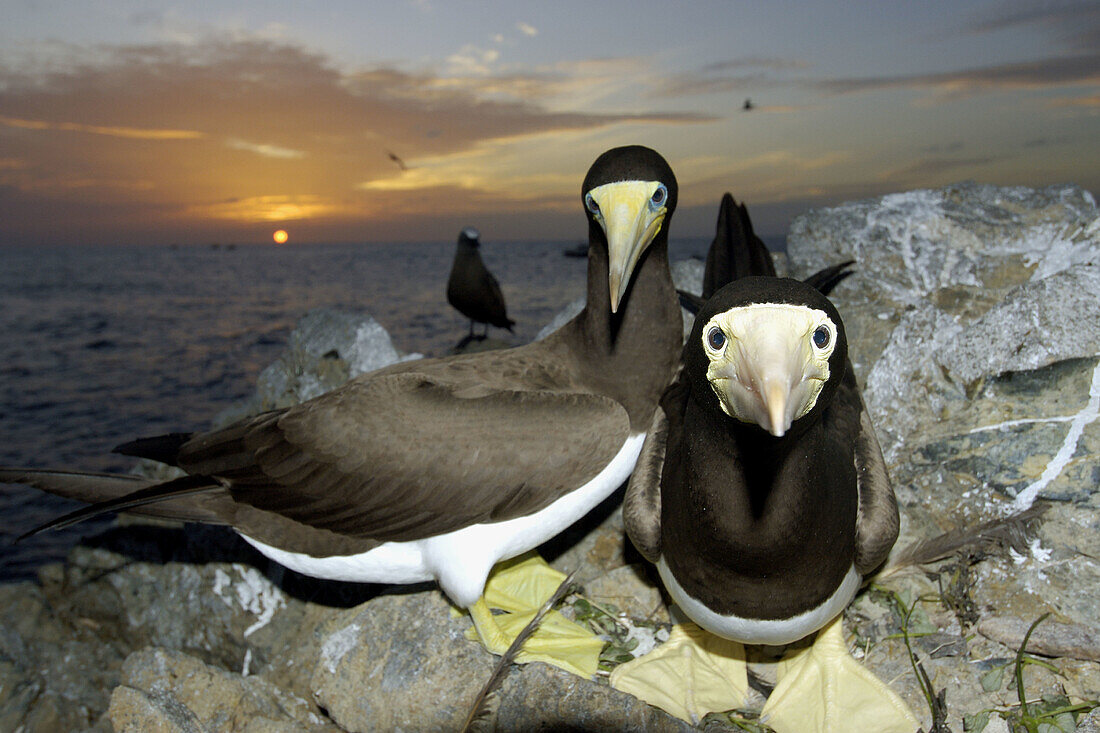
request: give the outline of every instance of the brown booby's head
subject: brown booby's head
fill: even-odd
[[[685,368],[693,384],[707,383],[701,394],[713,393],[722,412],[740,422],[754,424],[776,437],[783,437],[796,422],[818,414],[832,398],[846,367],[847,347],[844,326],[834,306],[816,288],[796,280],[771,277],[747,277],[736,280],[718,291],[700,310],[691,336],[685,346]]]
[[[675,177],[668,163],[657,152],[642,146],[626,146],[609,150],[598,157],[589,170],[582,187],[582,199],[593,231],[601,232],[607,243],[609,263],[609,282],[611,311],[616,312],[629,286],[634,268],[647,248],[659,235],[667,237],[667,223],[676,207],[678,189]]]

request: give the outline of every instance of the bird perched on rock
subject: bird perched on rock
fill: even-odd
[[[46,526],[59,526],[110,510],[229,525],[266,556],[287,567],[314,577],[357,582],[412,583],[435,580],[455,603],[470,610],[483,643],[498,654],[508,645],[481,596],[492,565],[538,546],[587,513],[629,477],[659,396],[673,375],[682,342],[680,310],[668,266],[668,226],[677,204],[677,182],[667,162],[652,149],[629,145],[598,156],[584,179],[581,195],[589,226],[590,247],[586,307],[574,319],[541,341],[506,350],[405,362],[354,378],[341,387],[296,406],[263,413],[218,430],[142,440],[120,447],[122,453],[152,457],[181,467],[187,476],[163,483],[127,476],[0,468],[0,481],[25,483],[94,505]]]
[[[735,271],[733,281],[717,290],[703,305],[683,349],[682,370],[660,402],[624,501],[624,522],[633,544],[655,565],[670,596],[689,618],[711,633],[745,644],[786,645],[827,628],[778,684],[764,710],[764,722],[780,731],[842,730],[915,731],[918,723],[898,697],[851,659],[840,635],[839,617],[867,576],[883,563],[899,532],[898,510],[877,439],[853,376],[844,326],[838,311],[823,293],[837,283],[837,267],[821,271],[805,282],[773,276],[769,254],[743,251],[739,260],[764,276]],[[764,247],[745,237],[742,247]]]
[[[515,321],[508,318],[504,298],[498,282],[485,266],[479,252],[479,231],[472,227],[467,227],[460,232],[453,262],[447,285],[447,299],[452,306],[470,320],[470,331],[463,344],[474,339],[474,322],[485,324],[485,332],[478,338],[485,339],[490,325],[511,331]]]

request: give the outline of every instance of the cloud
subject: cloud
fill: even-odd
[[[1019,0],[987,9],[979,15],[974,16],[967,29],[974,33],[989,33],[1019,26],[1040,24],[1045,25],[1071,26],[1080,28],[1082,24],[1095,26],[1100,19],[1100,11],[1093,0],[1059,0],[1040,2],[1033,0]]]
[[[1031,0],[1016,0],[1008,3],[989,7],[979,14],[974,15],[965,30],[974,34],[985,34],[1009,31],[1019,28],[1038,27],[1054,37],[1066,47],[1081,52],[1093,52],[1100,44],[1100,6],[1093,0],[1046,0],[1042,3]]]
[[[1062,135],[1055,137],[1046,137],[1032,138],[1024,141],[1020,146],[1025,149],[1040,148],[1068,144],[1070,140],[1069,136]]]
[[[93,227],[152,227],[202,221],[247,223],[300,218],[329,223],[390,216],[398,209],[430,210],[436,221],[465,206],[454,193],[461,190],[467,200],[490,195],[497,206],[539,199],[529,189],[517,194],[500,175],[515,176],[523,164],[499,171],[492,153],[516,157],[508,142],[587,134],[621,125],[688,124],[713,119],[697,113],[586,111],[579,101],[569,108],[566,90],[601,94],[606,78],[590,75],[579,82],[553,67],[528,74],[453,75],[380,66],[357,70],[339,69],[329,57],[272,39],[219,37],[197,43],[91,48],[65,47],[40,74],[32,64],[0,66],[0,205],[0,235],[19,231],[39,239],[64,227],[80,233]],[[471,178],[457,161],[471,151],[479,151],[476,163],[494,174]],[[398,171],[386,154],[392,149],[417,171]],[[495,63],[496,57],[467,48],[475,66]],[[562,165],[560,154],[547,159],[552,167]],[[80,216],[83,226],[62,220]],[[569,161],[582,171],[587,161]],[[529,178],[532,187],[548,183]]]
[[[1005,64],[938,73],[828,79],[809,83],[822,90],[837,94],[894,89],[931,89],[944,95],[965,95],[992,90],[1036,89],[1066,86],[1090,86],[1100,83],[1100,53],[1054,57],[1026,62]]]
[[[515,27],[524,35],[530,37],[537,36],[539,32],[536,28],[529,24],[524,22],[518,22]]]
[[[965,144],[961,139],[948,142],[938,142],[921,147],[920,152],[928,154],[937,155],[948,153],[955,153],[959,152],[965,148]]]
[[[698,72],[702,74],[718,73],[736,69],[751,68],[768,69],[778,71],[809,69],[810,65],[807,61],[799,59],[777,57],[749,56],[712,63],[704,66]]]
[[[495,49],[484,49],[468,44],[460,48],[460,51],[447,57],[448,73],[457,75],[468,74],[489,75],[492,71],[493,64],[500,58],[500,52]]]
[[[994,162],[996,158],[985,156],[964,158],[954,157],[931,157],[921,158],[894,169],[887,171],[881,175],[881,180],[907,186],[914,185],[934,185],[934,183],[944,183],[960,169],[968,169],[979,168]]]
[[[1061,97],[1054,99],[1048,101],[1047,106],[1054,108],[1100,108],[1100,94],[1092,94],[1092,95],[1076,97]]]
[[[91,125],[72,122],[56,122],[22,119],[0,115],[0,124],[10,127],[31,130],[56,130],[70,132],[79,132],[125,138],[145,140],[180,140],[204,138],[204,133],[192,130],[164,129],[148,129],[120,126],[111,126]]]
[[[791,58],[756,56],[748,56],[708,64],[694,71],[671,75],[660,80],[649,93],[650,97],[657,98],[709,94],[743,93],[788,84],[790,79],[784,79],[783,72],[802,70],[809,68],[810,64],[804,60]]]
[[[300,195],[302,196],[268,195],[190,206],[186,213],[203,218],[213,218],[241,222],[278,222],[305,219],[336,213],[336,208],[333,203],[320,196]]]
[[[227,146],[233,149],[244,150],[255,153],[259,155],[273,158],[286,159],[302,158],[307,154],[303,151],[267,144],[254,143],[235,138],[231,138],[226,141]]]

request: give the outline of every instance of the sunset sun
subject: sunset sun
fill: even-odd
[[[272,236],[275,243],[280,244],[285,244],[288,240],[288,234],[284,229],[279,229],[274,232]]]

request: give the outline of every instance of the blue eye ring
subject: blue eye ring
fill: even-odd
[[[651,209],[655,210],[665,205],[668,197],[667,187],[663,184],[659,184],[658,186],[651,196],[649,203]]]
[[[720,328],[716,326],[712,326],[708,331],[706,337],[707,344],[713,351],[720,351],[725,347],[727,340],[725,335]]]
[[[588,211],[594,215],[600,215],[601,211],[599,205],[591,194],[589,193],[585,195],[585,204]]]
[[[819,325],[812,335],[812,340],[815,346],[819,349],[824,349],[828,347],[832,339],[831,331],[824,325]]]

